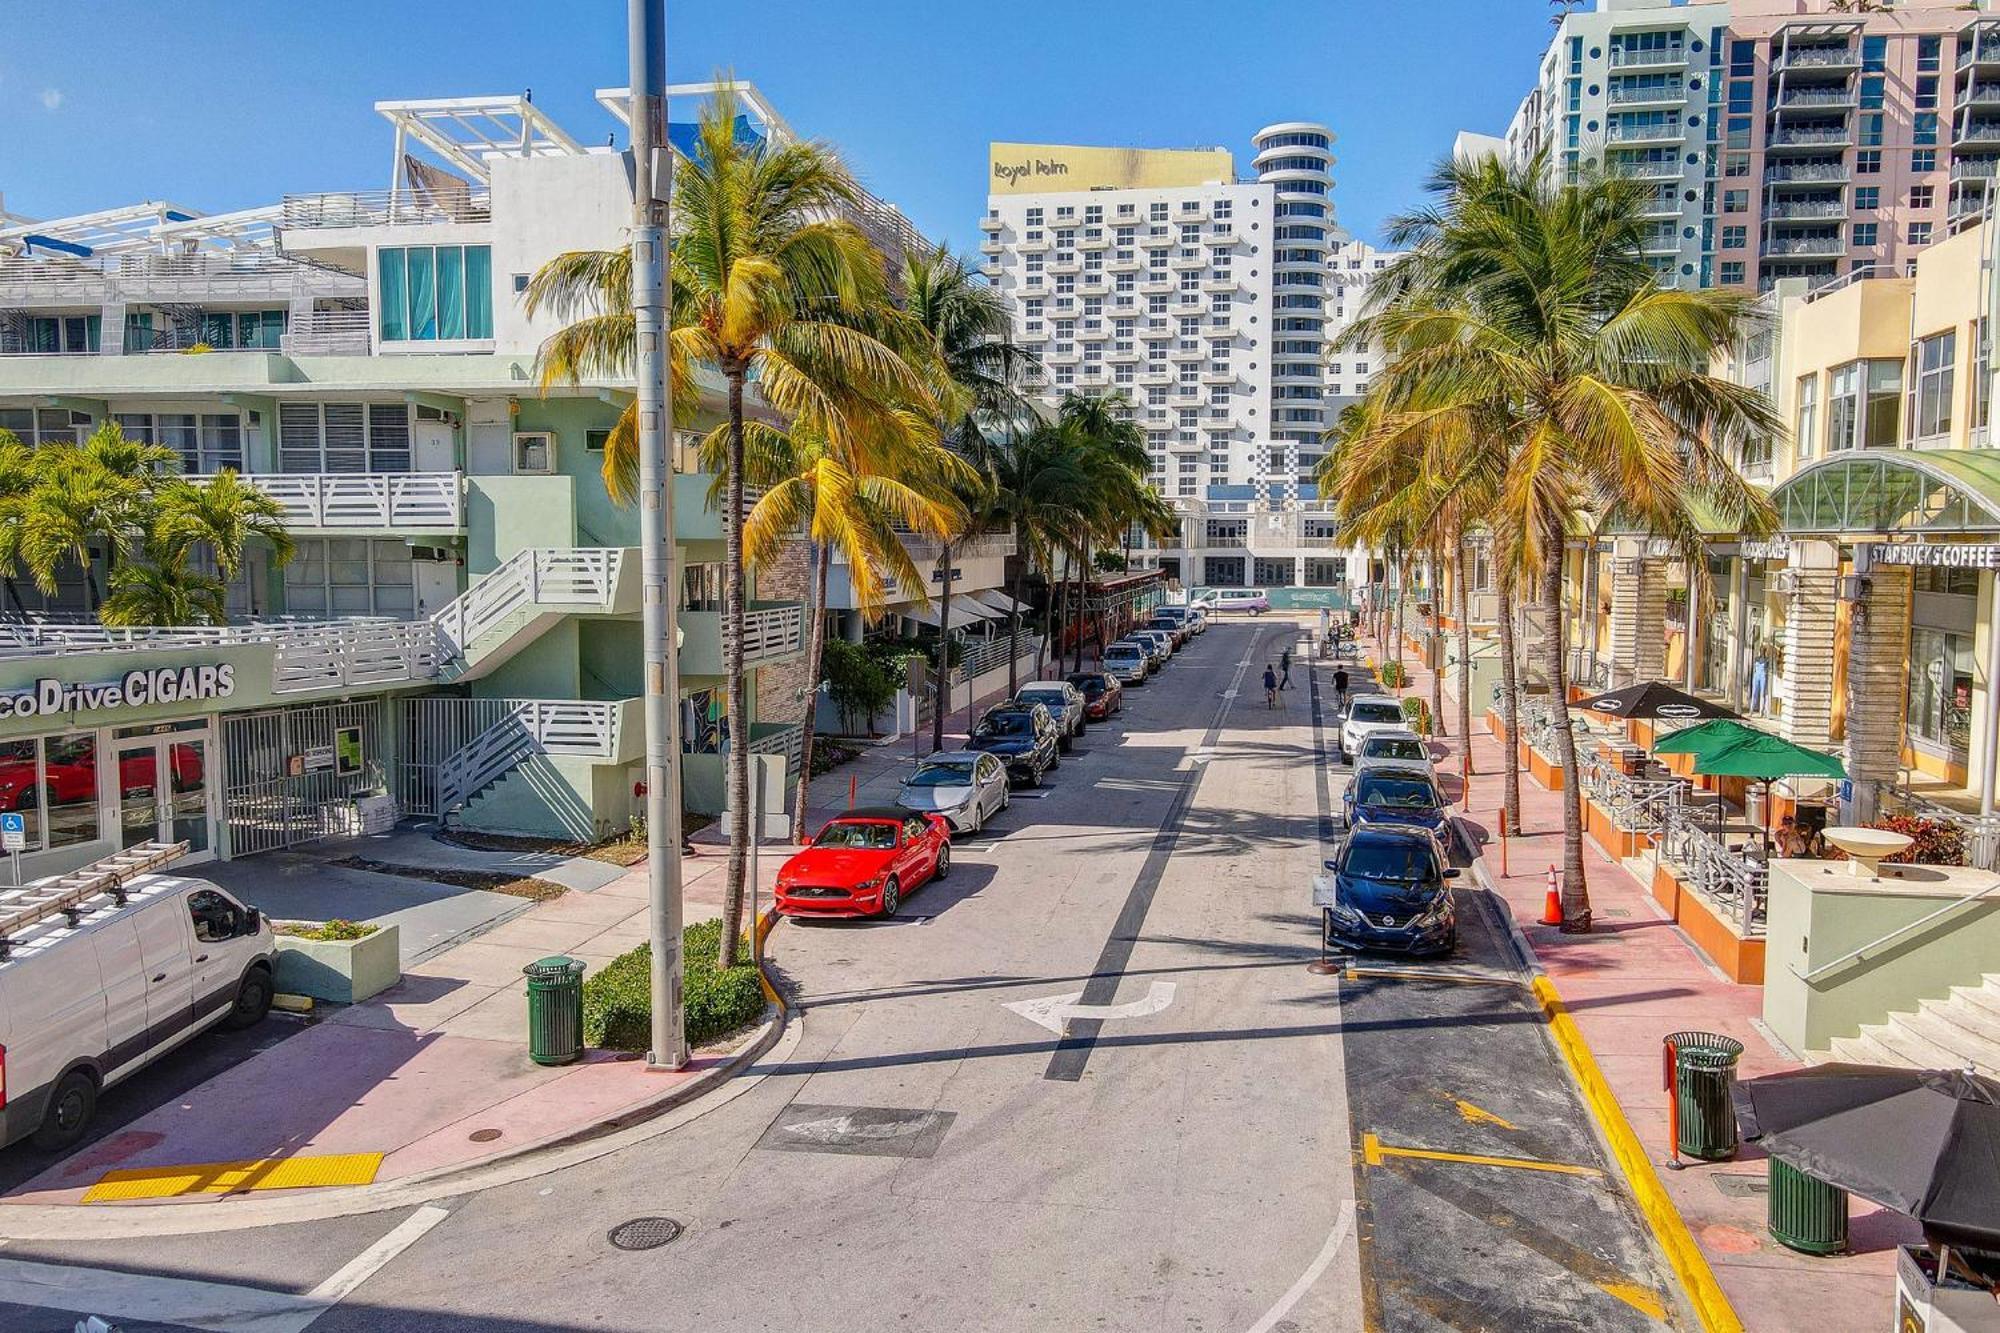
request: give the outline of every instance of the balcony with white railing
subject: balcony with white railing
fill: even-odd
[[[804,617],[802,604],[787,602],[747,608],[744,615],[744,661],[746,668],[768,665],[797,656],[804,651]],[[679,659],[682,678],[698,676],[717,677],[726,675],[728,655],[724,612],[705,610],[683,610],[677,620],[683,634]]]
[[[315,310],[293,314],[280,340],[280,349],[288,356],[368,356],[372,346],[372,311],[366,306],[356,309]]]
[[[1628,48],[1614,45],[1609,52],[1611,68],[1667,67],[1687,64],[1687,55],[1684,47],[1672,46],[1665,48]]]
[[[281,231],[491,222],[491,195],[484,189],[404,189],[353,191],[285,195],[279,224]]]
[[[284,505],[283,525],[301,532],[414,532],[444,534],[463,532],[465,525],[462,476],[456,472],[404,473],[243,474],[241,480]]]

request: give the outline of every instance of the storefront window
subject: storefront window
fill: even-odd
[[[1971,642],[1966,636],[1916,628],[1911,637],[1908,728],[1912,736],[1961,754],[1968,750],[1973,676],[1973,654]]]
[[[48,843],[52,848],[96,841],[100,834],[96,755],[97,744],[95,735],[52,737],[46,741],[45,767],[48,816]]]
[[[1920,440],[1945,435],[1951,430],[1951,403],[1955,374],[1955,332],[1946,332],[1919,340],[1913,354],[1915,374],[1911,390],[1911,417],[1913,438]]]
[[[39,850],[42,845],[39,791],[38,742],[33,740],[0,743],[0,809],[23,814],[25,818],[27,850]]]

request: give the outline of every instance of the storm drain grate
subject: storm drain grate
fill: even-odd
[[[671,1218],[653,1216],[630,1219],[615,1226],[608,1232],[608,1239],[615,1248],[626,1251],[642,1251],[660,1247],[679,1238],[684,1232],[683,1225]]]

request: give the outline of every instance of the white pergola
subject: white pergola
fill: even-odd
[[[197,211],[162,201],[151,201],[38,222],[6,217],[0,229],[0,253],[18,255],[40,249],[86,259],[100,252],[128,250],[156,242],[159,229],[170,224],[196,222],[202,217]]]
[[[457,170],[483,185],[489,181],[487,162],[496,157],[567,156],[584,154],[585,148],[532,103],[528,92],[516,95],[385,101],[375,103],[375,109],[396,127],[392,187],[400,177],[404,155],[410,142],[420,143]]]
[[[725,89],[733,92],[739,104],[761,127],[767,138],[780,143],[797,141],[798,136],[753,83],[730,81],[709,81],[668,85],[665,94],[670,106],[675,100],[690,99],[699,102],[708,100]],[[630,126],[630,87],[596,89],[595,98],[621,125]]]

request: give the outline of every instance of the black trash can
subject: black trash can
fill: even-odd
[[[530,1059],[540,1065],[563,1065],[579,1059],[583,1049],[582,978],[587,964],[579,960],[551,955],[528,965],[522,970],[527,978],[529,1043]]]
[[[1733,1157],[1737,1146],[1736,1124],[1731,1097],[1737,1063],[1744,1049],[1741,1043],[1724,1035],[1694,1030],[1669,1034],[1665,1039],[1668,1075],[1676,1109],[1674,1140],[1676,1154],[1714,1162]]]
[[[1809,1175],[1776,1158],[1770,1158],[1768,1172],[1767,1228],[1773,1237],[1788,1248],[1811,1255],[1829,1255],[1846,1250],[1848,1241],[1848,1192]]]

